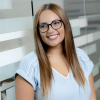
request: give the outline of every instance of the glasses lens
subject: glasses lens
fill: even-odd
[[[61,21],[57,20],[59,21],[55,21],[52,23],[52,27],[55,29],[57,29],[61,27]]]
[[[39,26],[39,30],[42,32],[46,32],[48,29],[48,28],[47,24],[43,24]]]

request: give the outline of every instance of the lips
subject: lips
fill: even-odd
[[[60,34],[53,34],[55,35],[51,35],[47,37],[49,40],[55,40],[58,36]]]
[[[48,38],[54,38],[58,36],[60,34],[54,34],[52,35],[46,37]]]

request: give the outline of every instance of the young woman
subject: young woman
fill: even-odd
[[[72,32],[70,24],[66,14],[62,8],[55,4],[45,4],[38,10],[35,16],[34,21],[34,38],[35,42],[36,50],[35,50],[27,55],[23,58],[17,71],[16,72],[15,76],[16,76],[15,84],[16,100],[96,100],[96,96],[95,91],[93,77],[92,72],[93,66],[94,66],[92,62],[84,51],[78,48],[75,48]]]

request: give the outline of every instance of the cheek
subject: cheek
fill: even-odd
[[[46,35],[44,34],[46,33],[40,33],[40,36],[43,42],[44,41],[45,42]]]
[[[63,27],[60,31],[61,36],[64,38],[65,36],[65,32]]]

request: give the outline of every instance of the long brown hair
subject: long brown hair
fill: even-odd
[[[75,79],[79,85],[80,86],[81,86],[85,87],[86,77],[85,79],[84,73],[79,63],[76,52],[74,42],[71,28],[69,20],[64,10],[59,6],[55,4],[51,3],[49,4],[45,4],[41,7],[40,8],[35,15],[34,22],[34,37],[36,49],[37,56],[38,56],[40,71],[41,83],[42,97],[43,97],[47,94],[48,97],[48,93],[49,87],[51,91],[51,85],[53,84],[51,84],[53,77],[52,68],[51,70],[50,63],[46,54],[45,44],[42,40],[40,36],[39,32],[37,28],[37,26],[39,23],[39,17],[42,11],[46,10],[50,10],[52,11],[59,16],[62,20],[64,24],[65,34],[65,39],[63,41],[63,51],[66,51],[63,53],[65,53],[68,64],[70,67],[73,73],[73,75]]]

